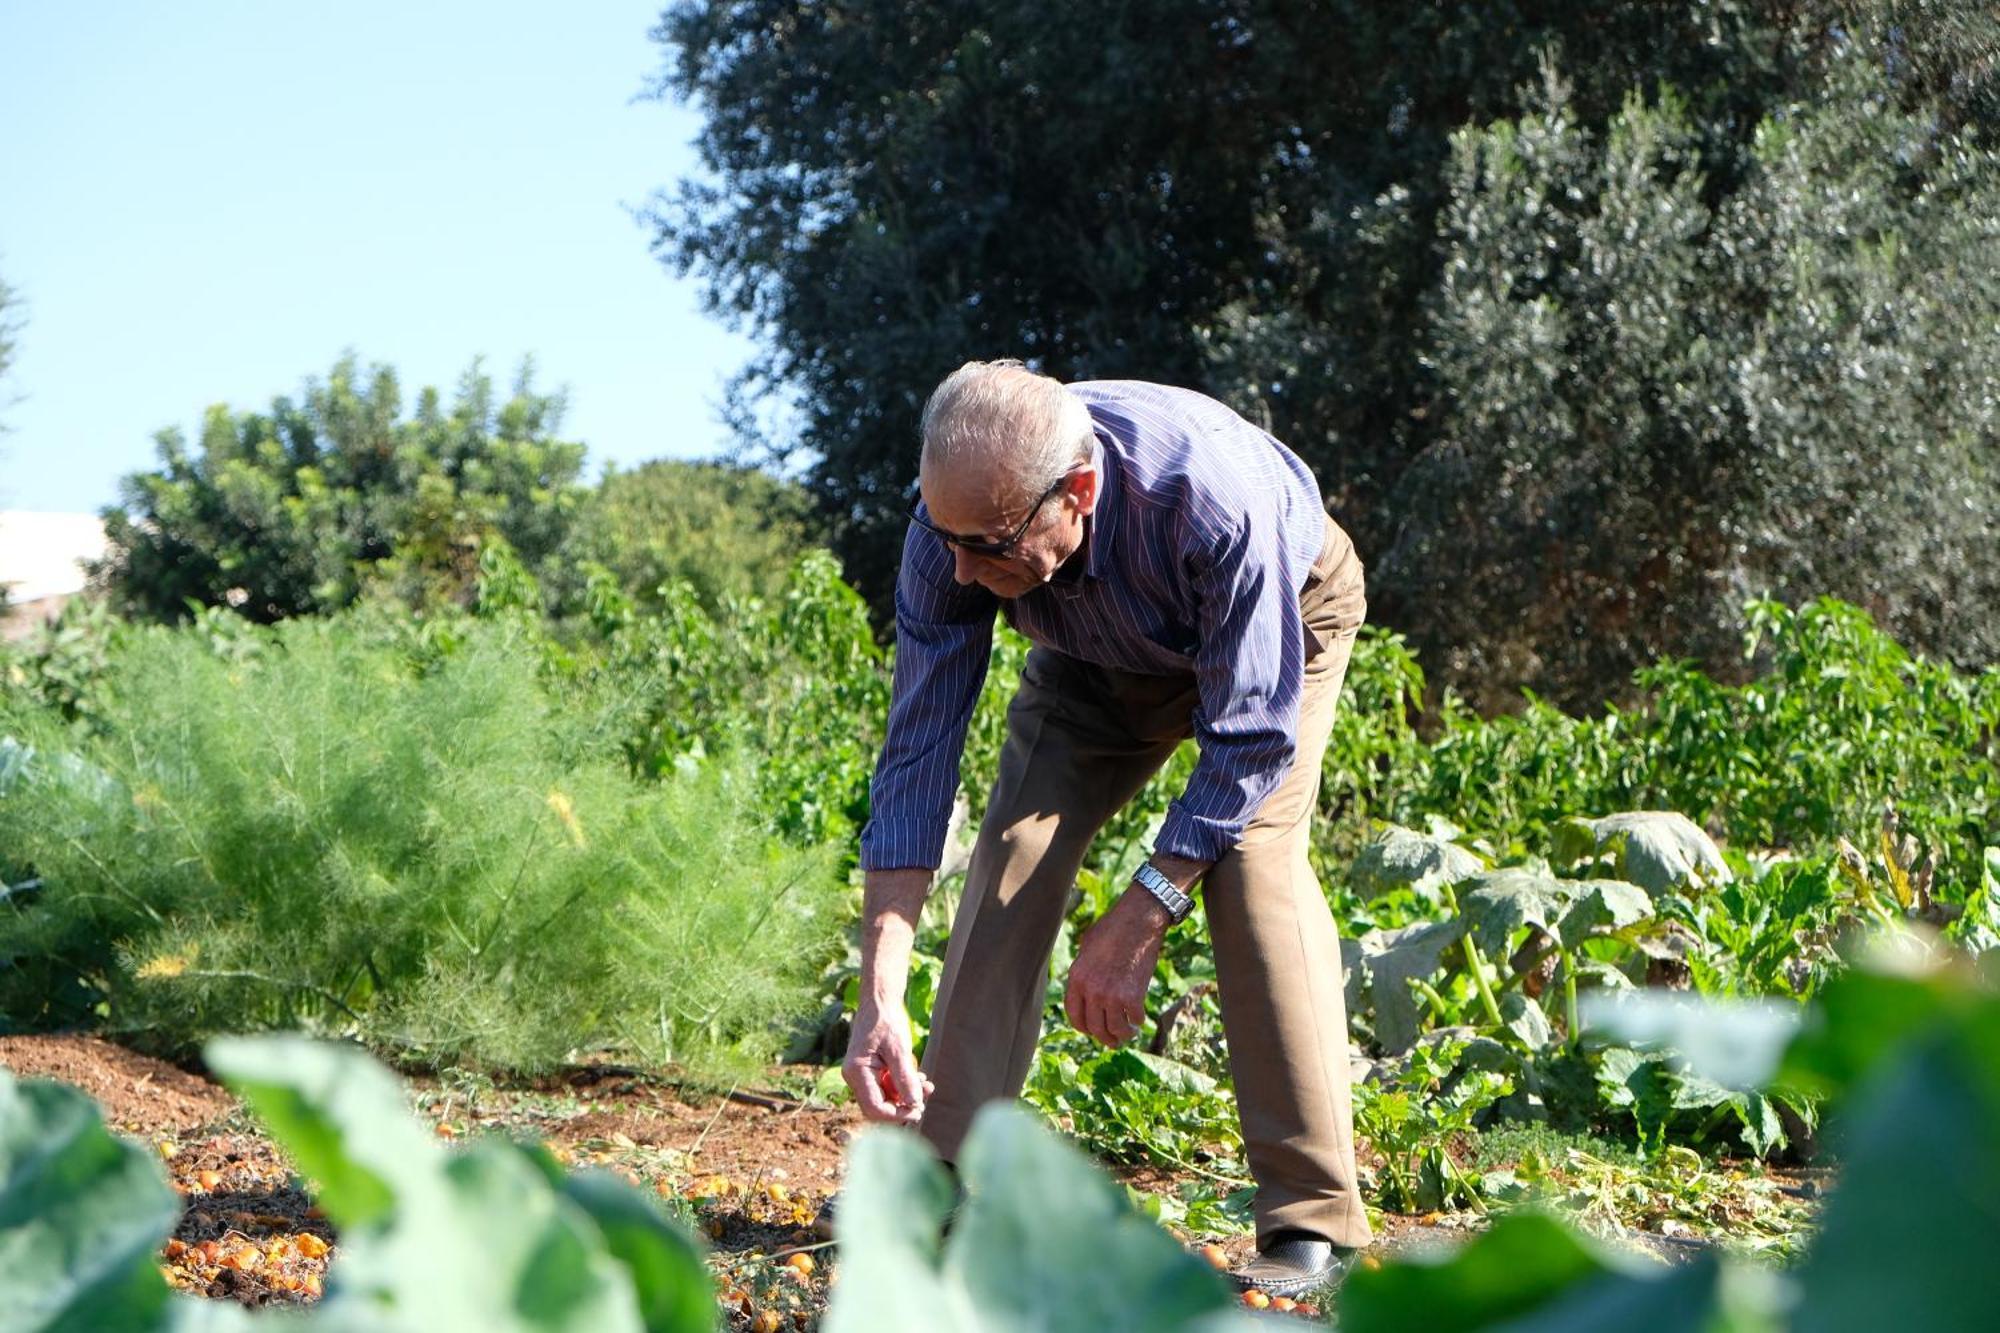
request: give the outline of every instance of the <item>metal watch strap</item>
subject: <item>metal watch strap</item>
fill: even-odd
[[[1172,922],[1177,923],[1185,919],[1193,909],[1193,899],[1179,888],[1163,873],[1149,862],[1139,864],[1133,875],[1133,881],[1142,887],[1168,911]]]

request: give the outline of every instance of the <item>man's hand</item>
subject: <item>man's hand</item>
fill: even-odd
[[[905,1000],[910,953],[917,920],[933,874],[923,867],[868,871],[865,879],[859,993],[849,1047],[841,1071],[866,1119],[911,1124],[920,1118],[932,1086],[922,1076],[914,1061]]]
[[[1064,1006],[1071,1024],[1106,1046],[1115,1047],[1137,1036],[1145,1020],[1145,1000],[1169,921],[1168,913],[1144,888],[1132,887],[1084,934],[1069,973]]]
[[[857,1011],[842,1072],[865,1119],[911,1125],[922,1116],[926,1097],[935,1089],[922,1075],[914,1060],[906,1010],[899,1004],[887,1009],[864,999]]]

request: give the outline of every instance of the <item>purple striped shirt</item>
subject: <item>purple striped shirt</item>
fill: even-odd
[[[1193,675],[1199,691],[1192,723],[1201,754],[1188,784],[1167,814],[1154,850],[1208,863],[1236,844],[1256,809],[1281,781],[1292,759],[1306,648],[1297,597],[1327,536],[1323,502],[1311,470],[1285,446],[1223,405],[1191,391],[1132,381],[1073,383],[1095,423],[1102,492],[1082,549],[1050,583],[1010,600],[954,581],[954,555],[939,538],[912,523],[906,537],[896,594],[897,652],[887,733],[871,789],[871,818],[861,834],[861,863],[866,870],[939,865],[967,727],[988,666],[995,607],[1030,641],[1062,654],[1120,671],[1151,675]]]

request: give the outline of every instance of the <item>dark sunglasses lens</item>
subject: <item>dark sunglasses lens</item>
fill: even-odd
[[[963,537],[941,528],[920,515],[913,505],[908,515],[914,522],[937,537],[948,546],[957,548],[975,556],[1004,557],[1013,549],[1013,542],[998,543]]]

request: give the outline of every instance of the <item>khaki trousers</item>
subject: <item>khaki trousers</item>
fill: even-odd
[[[1348,1041],[1337,930],[1308,858],[1309,827],[1337,698],[1365,610],[1362,567],[1347,536],[1329,520],[1327,542],[1299,599],[1310,636],[1294,763],[1233,848],[1208,870],[1199,893],[1214,945],[1220,1003],[1248,1166],[1257,1184],[1255,1212],[1259,1240],[1282,1228],[1310,1230],[1344,1246],[1365,1246],[1371,1235],[1356,1180],[1348,1067]],[[952,1160],[979,1106],[1020,1094],[1039,1038],[1050,956],[1088,845],[1107,820],[1135,795],[1190,732],[1197,692],[1193,674],[1165,678],[1112,671],[1037,647],[1030,651],[1013,704],[995,788],[969,866],[935,1003],[923,1068],[935,1085],[920,1128],[942,1158]]]

